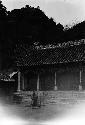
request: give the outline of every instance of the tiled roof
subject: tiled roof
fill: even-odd
[[[12,79],[13,75],[14,75],[18,72],[8,72],[4,71],[6,72],[0,72],[0,80],[5,81],[14,81],[13,77]]]
[[[30,49],[32,50],[28,49],[25,49],[21,48],[20,50],[20,47],[18,52],[17,50],[16,62],[18,67],[19,66],[30,66],[37,65],[50,64],[65,63],[74,62],[85,61],[85,44],[80,44],[82,45],[77,45],[66,47],[57,48],[41,49],[32,49],[34,50]]]

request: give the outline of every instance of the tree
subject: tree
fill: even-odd
[[[0,20],[5,18],[7,15],[7,11],[5,6],[3,5],[1,0],[0,1]]]
[[[85,21],[82,22],[77,24],[76,24],[72,27],[67,30],[64,31],[64,40],[67,41],[74,40],[72,41],[76,40],[85,39]]]
[[[9,21],[9,30],[8,34],[10,40],[11,38],[11,41],[15,41],[14,44],[18,41],[23,42],[24,40],[24,43],[29,44],[29,46],[34,44],[34,43],[38,41],[41,44],[46,44],[51,41],[53,42],[56,32],[56,24],[52,18],[50,19],[44,14],[45,13],[41,11],[39,7],[37,8],[29,7],[27,4],[25,8],[24,8],[13,10],[9,13],[8,17]],[[11,37],[10,35],[11,33]]]
[[[5,65],[3,64],[6,53],[7,44],[6,41],[6,37],[8,36],[6,36],[7,22],[7,11],[5,5],[4,7],[1,0],[0,3],[0,71],[2,67],[2,64]]]

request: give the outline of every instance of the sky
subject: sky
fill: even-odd
[[[35,7],[40,6],[40,8],[49,18],[52,17],[56,23],[60,23],[65,26],[66,25],[74,25],[72,24],[80,22],[84,20],[85,20],[85,0],[2,0],[2,2],[4,5],[5,7],[6,5],[7,10],[20,9],[21,7],[25,7],[25,5],[29,5]]]

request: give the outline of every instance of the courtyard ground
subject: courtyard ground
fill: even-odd
[[[13,101],[8,99],[4,101],[5,100],[1,98],[1,106],[2,106],[4,111],[7,113],[4,113],[8,116],[12,116],[12,118],[16,118],[16,122],[17,121],[17,117],[18,118],[26,122],[30,121],[29,123],[33,125],[37,124],[41,125],[40,124],[46,121],[50,121],[54,119],[59,120],[57,119],[61,119],[69,115],[72,111],[73,110],[81,104],[84,104],[85,102],[85,91],[48,91],[44,92],[44,96],[42,96],[42,91],[41,94],[41,107],[37,108],[33,108],[30,106],[30,102],[31,100],[29,98],[29,94],[30,96],[31,92],[23,92],[23,91],[19,94],[22,95],[23,95],[22,101],[19,103],[11,102]],[[1,123],[0,125],[2,125]]]

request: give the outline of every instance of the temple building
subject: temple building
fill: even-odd
[[[39,48],[41,47],[35,48],[27,48],[27,46],[24,47],[20,45],[16,52],[16,61],[18,72],[18,83],[17,90],[19,91],[24,90],[28,91],[37,90],[43,91],[50,90],[48,91],[56,90],[54,91],[71,90],[84,90],[85,88],[85,49],[85,44],[84,43],[79,44],[66,46],[57,47]]]

